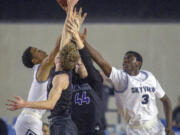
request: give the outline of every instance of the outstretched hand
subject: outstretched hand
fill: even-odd
[[[25,107],[26,102],[20,97],[18,96],[13,96],[17,99],[15,100],[8,99],[7,101],[9,102],[5,105],[9,108],[6,108],[11,111],[14,111]]]
[[[76,8],[75,7],[73,14],[72,12],[72,16],[70,16],[69,15],[68,20],[66,24],[66,27],[67,31],[71,33],[73,38],[76,38],[77,36],[76,34],[79,32],[81,26],[85,19],[87,15],[87,13],[82,14],[82,8],[78,9],[80,10],[78,12]],[[78,36],[82,37],[81,38],[83,42],[86,38],[87,30],[85,27],[84,32],[83,34],[79,34]]]
[[[75,40],[77,37],[78,35],[79,37],[78,28],[78,22],[76,22],[76,20],[72,18],[69,18],[66,25],[67,31],[72,34],[72,36]]]
[[[78,30],[80,30],[80,28],[84,21],[87,16],[87,15],[86,11],[83,15],[82,12],[82,8],[78,9],[80,10],[78,12],[76,8],[75,8],[73,13],[73,17],[77,23],[78,27]]]

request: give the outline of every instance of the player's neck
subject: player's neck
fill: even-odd
[[[139,74],[139,70],[135,70],[133,71],[129,71],[128,75],[129,74],[131,76],[135,76]]]
[[[62,71],[63,70],[61,66],[57,66],[56,64],[55,71]]]

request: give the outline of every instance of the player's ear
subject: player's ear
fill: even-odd
[[[33,57],[32,62],[33,64],[37,64],[38,62],[38,60],[34,58]]]
[[[140,68],[142,64],[142,62],[138,61],[136,61],[136,67],[140,69]]]

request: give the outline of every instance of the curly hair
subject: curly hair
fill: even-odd
[[[63,70],[68,71],[72,70],[75,66],[77,64],[78,60],[80,57],[79,53],[76,46],[73,42],[70,42],[66,45],[65,45],[61,51],[60,56],[61,65],[63,69]]]
[[[31,53],[32,52],[30,52],[32,47],[28,47],[28,49],[27,47],[22,56],[22,62],[24,65],[25,66],[28,68],[32,68],[34,65],[32,62],[33,57]]]

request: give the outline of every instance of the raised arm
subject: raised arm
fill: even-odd
[[[79,50],[79,52],[81,56],[81,58],[85,66],[88,73],[88,82],[95,91],[100,91],[102,90],[103,82],[102,78],[100,74],[96,69],[93,64],[90,56],[86,48],[83,43],[82,39],[81,39],[78,31],[78,27],[72,18],[70,21],[69,19],[67,26],[68,26],[68,30],[72,35],[73,39],[74,39]],[[101,93],[100,96],[102,95]]]
[[[61,35],[60,35],[57,40],[56,42],[56,46],[55,47],[52,51],[42,62],[40,66],[36,76],[37,76],[37,80],[40,81],[46,81],[48,79],[51,68],[54,66],[54,61],[55,57],[57,54],[59,50],[60,46],[61,39]]]
[[[87,41],[85,41],[84,44],[86,47],[88,51],[91,56],[91,57],[103,71],[107,77],[109,77],[111,73],[112,67],[101,55],[100,53],[91,46],[89,45]]]
[[[166,94],[165,96],[164,96],[160,99],[163,104],[165,114],[166,118],[166,124],[167,122],[166,127],[166,131],[167,135],[174,135],[174,132],[172,130],[172,108],[170,100]]]
[[[13,111],[24,108],[42,109],[52,110],[55,106],[58,100],[60,99],[62,91],[68,87],[69,83],[69,79],[67,74],[63,74],[55,76],[52,83],[53,83],[53,86],[48,96],[48,99],[43,101],[35,102],[24,101],[21,97],[17,96],[15,96],[16,100],[12,100],[8,99],[8,104],[5,104],[9,107],[8,110]]]
[[[62,39],[60,43],[61,44],[59,52],[60,50],[61,52],[61,50],[66,44],[70,42],[71,38],[71,34],[67,31],[66,25],[68,18],[72,17],[73,15],[73,10],[75,5],[77,4],[78,0],[67,0],[67,5],[66,12],[67,14],[65,22],[63,28],[62,35]]]

